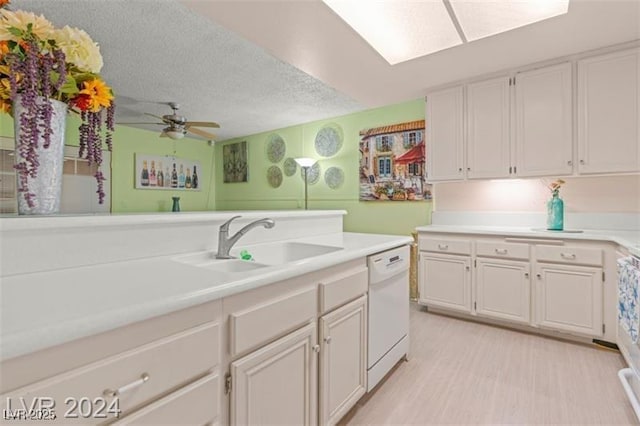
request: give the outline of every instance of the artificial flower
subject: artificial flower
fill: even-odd
[[[82,111],[86,111],[90,110],[92,105],[91,98],[89,95],[84,94],[80,94],[75,98],[73,99],[72,104],[77,107]]]
[[[81,71],[93,73],[99,73],[103,65],[103,61],[98,44],[94,42],[86,32],[80,29],[66,26],[53,32],[53,40],[55,40],[57,46],[65,55],[67,61],[72,63]]]
[[[46,40],[50,39],[54,30],[53,24],[41,15],[36,15],[33,13],[20,10],[14,11],[10,11],[6,9],[0,9],[0,40],[7,41],[17,41],[21,38],[13,34],[10,29],[14,28],[25,33],[27,32],[29,24],[31,24],[31,34],[42,40]],[[5,5],[0,4],[0,8]]]
[[[111,102],[114,98],[110,88],[100,79],[95,79],[83,82],[83,89],[78,93],[81,95],[86,95],[89,99],[89,107],[92,112],[96,112],[103,108],[108,108],[111,104]]]
[[[4,55],[10,52],[9,51],[8,41],[4,40],[0,41],[0,61]]]
[[[0,0],[0,8],[1,8],[8,5],[10,2],[10,0]]]

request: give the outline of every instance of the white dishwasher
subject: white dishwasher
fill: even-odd
[[[373,255],[368,257],[369,281],[368,316],[368,372],[367,391],[371,391],[398,361],[408,354],[409,346],[409,271],[410,251],[409,246],[404,246]]]

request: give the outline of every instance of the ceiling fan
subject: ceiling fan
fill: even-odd
[[[172,108],[173,112],[170,114],[160,116],[148,113],[144,114],[162,121],[159,123],[120,123],[123,124],[154,124],[166,126],[162,130],[160,137],[168,137],[172,139],[181,139],[185,136],[187,132],[212,140],[216,139],[216,135],[194,127],[199,127],[220,128],[219,124],[214,122],[204,122],[188,121],[184,116],[177,114],[180,106],[177,102],[168,102],[165,104]]]

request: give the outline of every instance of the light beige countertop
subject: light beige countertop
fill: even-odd
[[[633,255],[640,257],[640,231],[632,230],[597,230],[585,229],[580,232],[560,231],[550,231],[536,228],[518,227],[488,226],[446,225],[430,225],[415,228],[419,232],[472,234],[481,235],[495,235],[532,238],[559,239],[574,240],[608,241],[616,243],[626,248]]]
[[[208,269],[178,261],[184,254],[163,256],[6,276],[2,277],[0,305],[0,359],[8,359],[147,319],[304,274],[413,242],[410,237],[373,234],[344,233],[343,232],[287,240],[297,242],[337,247],[337,251],[280,265],[269,266],[251,271],[232,274],[221,274]]]

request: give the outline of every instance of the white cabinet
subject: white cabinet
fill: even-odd
[[[640,108],[639,103],[640,81],[640,49],[634,49],[585,59],[578,62],[578,169],[581,174],[619,172],[632,172],[640,170],[640,131],[639,126]]]
[[[567,175],[572,173],[572,68],[570,63],[564,63],[559,65],[551,66],[517,74],[515,87],[516,99],[516,134],[515,159],[516,175],[521,177],[532,176]]]
[[[435,253],[421,252],[420,258],[419,303],[439,307],[470,313],[471,309],[471,281],[470,272],[471,260],[469,256],[449,255]]]
[[[509,178],[511,165],[510,132],[510,79],[506,77],[497,78],[467,85],[466,134],[467,148],[467,178]],[[427,127],[431,124],[427,121]]]
[[[477,258],[475,272],[476,303],[475,310],[478,315],[497,318],[522,323],[529,323],[530,317],[530,266],[528,262],[509,260]]]
[[[536,323],[541,327],[581,334],[592,336],[602,336],[603,284],[602,268],[582,266],[545,264],[541,262],[536,269]]]
[[[463,166],[463,86],[448,89],[431,93],[427,96],[426,104],[427,181],[459,180],[464,177]]]
[[[356,300],[329,313],[320,318],[320,372],[319,425],[336,424],[361,397],[366,393],[367,365],[367,296],[362,296]]]
[[[231,363],[231,377],[232,381],[230,421],[232,425],[265,424],[283,424],[308,425],[316,423],[316,386],[317,364],[316,325],[315,322],[307,325],[246,356]]]

